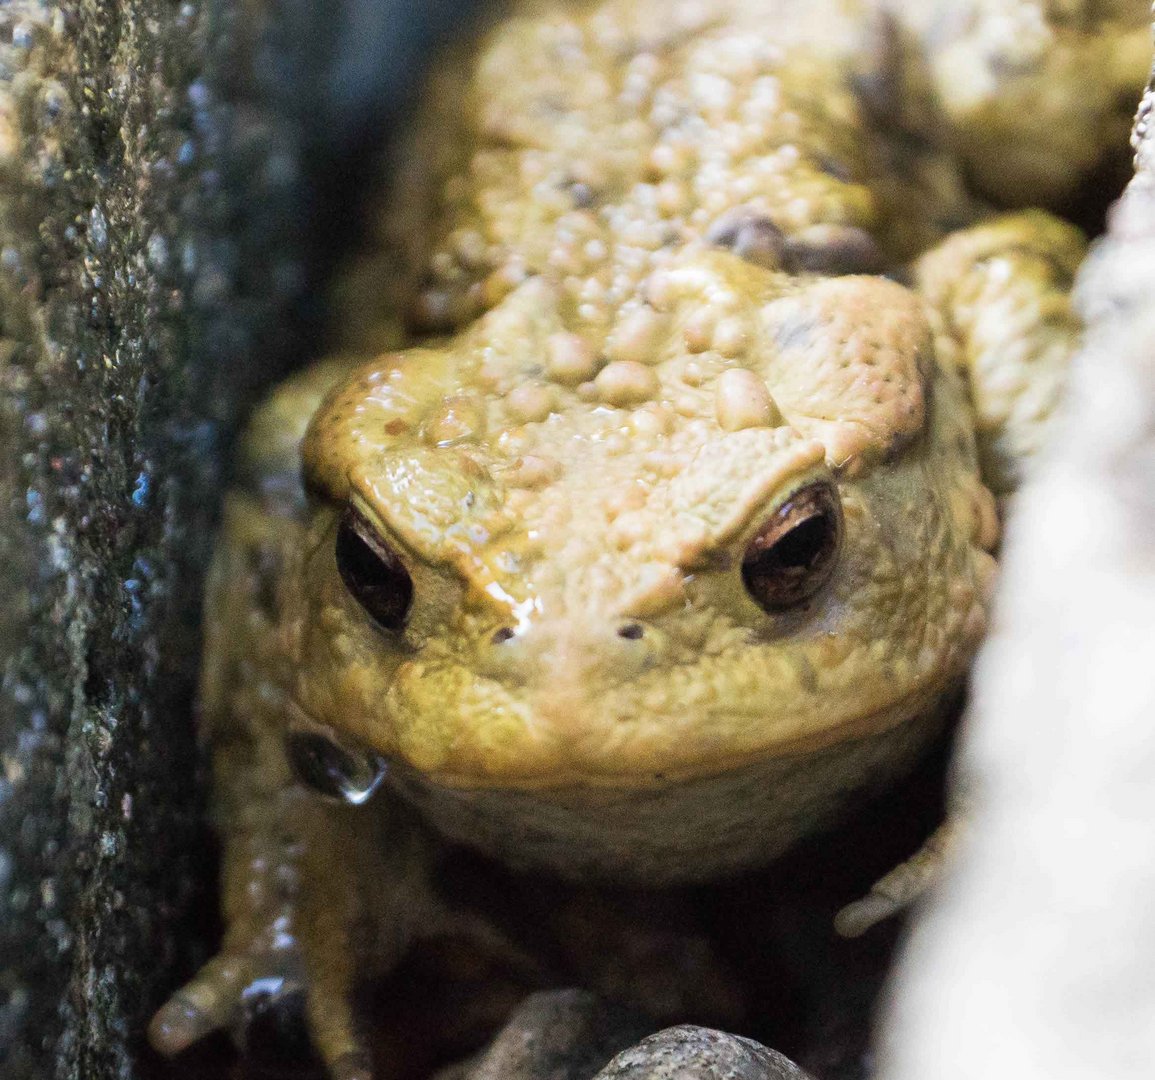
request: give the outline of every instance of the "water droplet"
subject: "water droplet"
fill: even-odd
[[[380,785],[387,772],[387,761],[381,756],[369,750],[348,750],[324,734],[297,731],[289,734],[286,745],[289,760],[300,781],[320,794],[354,805],[361,805],[371,797]]]

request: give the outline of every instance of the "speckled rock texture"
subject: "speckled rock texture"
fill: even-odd
[[[998,1076],[1021,1080],[1149,1077],[1155,1057],[1155,994],[1151,974],[1155,945],[1155,749],[1155,689],[1150,660],[1155,653],[1155,222],[1155,91],[1147,91],[1136,126],[1137,175],[1110,217],[1108,233],[1083,269],[1078,298],[1090,328],[1071,385],[1066,424],[1047,462],[1019,501],[1009,539],[995,632],[981,657],[961,763],[976,802],[971,842],[933,909],[917,928],[896,983],[881,1077],[887,1080],[957,1080]]]
[[[658,1032],[616,1056],[593,1080],[812,1080],[809,1076],[785,1057],[749,1039],[702,1027],[683,1025]]]
[[[215,908],[210,847],[200,821],[197,757],[192,716],[200,587],[232,437],[259,390],[307,358],[319,321],[321,286],[350,226],[363,164],[380,148],[436,28],[462,21],[469,5],[447,3],[243,4],[229,0],[13,0],[0,6],[0,603],[0,1074],[7,1080],[124,1080],[142,1075],[140,1031],[161,994],[201,958]]]
[[[113,8],[94,18],[96,6],[24,3],[3,8],[4,74],[3,250],[0,260],[4,353],[0,375],[0,576],[4,593],[0,697],[0,862],[5,880],[0,896],[0,1072],[13,1078],[130,1076],[127,1045],[133,1016],[154,990],[150,980],[179,957],[160,929],[189,905],[186,852],[192,840],[195,761],[187,708],[191,674],[172,661],[193,648],[192,599],[185,591],[201,559],[207,521],[189,497],[205,497],[192,463],[214,438],[201,417],[204,389],[181,373],[182,335],[176,328],[187,298],[172,284],[180,259],[173,219],[191,188],[193,109],[185,93],[192,74],[173,47],[176,36],[195,32],[195,8],[159,26],[142,18],[159,5],[136,4],[136,20]],[[129,967],[125,956],[152,953],[154,964]]]

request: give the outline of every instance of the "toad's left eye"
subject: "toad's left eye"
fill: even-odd
[[[818,482],[801,489],[783,504],[750,543],[743,558],[742,579],[752,599],[767,612],[782,611],[798,605],[816,593],[831,575],[837,560],[842,531],[841,505],[836,489],[829,482]]]
[[[411,577],[397,554],[356,510],[350,508],[345,512],[338,530],[335,553],[338,571],[349,592],[375,621],[386,630],[396,632],[403,629],[413,598],[413,585]]]

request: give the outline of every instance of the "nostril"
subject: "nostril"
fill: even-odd
[[[619,637],[624,639],[633,641],[640,640],[644,634],[644,630],[641,624],[632,622],[622,625],[617,632]]]
[[[507,627],[502,627],[493,633],[491,640],[494,645],[500,645],[505,643],[512,639],[515,635],[514,629]]]

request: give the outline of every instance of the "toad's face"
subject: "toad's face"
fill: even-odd
[[[878,277],[792,277],[743,262],[728,252],[694,249],[657,273],[597,343],[571,332],[555,290],[530,280],[463,336],[444,346],[382,357],[337,386],[313,418],[304,450],[307,481],[317,500],[307,542],[291,572],[285,633],[296,667],[293,716],[339,743],[399,759],[441,784],[472,787],[648,786],[659,779],[719,774],[756,758],[796,753],[884,730],[920,711],[963,673],[984,626],[994,528],[990,497],[977,478],[971,423],[954,376],[940,363],[922,302],[903,287]]]

